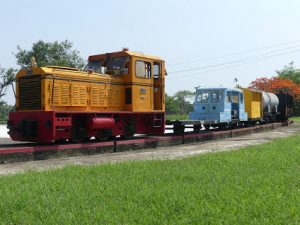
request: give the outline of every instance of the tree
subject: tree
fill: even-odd
[[[0,109],[0,124],[6,124],[7,119],[8,121],[8,116],[9,112],[13,109],[13,106],[8,105],[4,102],[1,102]]]
[[[62,42],[54,41],[56,42],[45,42],[41,40],[33,44],[31,50],[25,50],[18,46],[17,45],[18,53],[14,54],[17,60],[17,64],[23,68],[25,68],[31,65],[31,60],[33,56],[36,60],[38,66],[46,66],[50,65],[55,66],[59,66],[74,67],[82,69],[84,65],[84,61],[79,54],[78,50],[73,49],[73,45],[70,41],[66,40]]]
[[[178,113],[181,114],[186,114],[191,111],[192,111],[193,107],[194,106],[190,103],[191,99],[194,95],[194,93],[190,91],[186,90],[181,90],[183,91],[179,91],[174,94],[174,98],[178,107]]]
[[[288,93],[295,96],[300,94],[300,85],[291,80],[284,78],[278,77],[274,77],[270,78],[262,77],[263,78],[258,78],[250,83],[249,88],[266,91],[268,92],[277,93],[281,92]]]
[[[173,96],[168,96],[170,95],[165,94],[165,109],[167,114],[176,114],[177,110],[178,112],[177,107],[178,109],[177,105]]]
[[[12,86],[15,80],[15,73],[16,71],[14,69],[10,68],[6,70],[5,69],[0,67],[0,106],[4,104],[4,101],[2,99],[6,94],[7,88],[10,86]]]
[[[281,70],[278,70],[276,71],[277,77],[292,80],[294,83],[299,84],[300,84],[300,71],[295,69],[294,62],[292,61]]]

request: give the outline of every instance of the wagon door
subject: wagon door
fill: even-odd
[[[239,94],[241,93],[234,91],[228,92],[228,94],[232,95],[230,96],[231,102],[231,117],[234,121],[234,119],[239,119],[239,112],[240,108],[239,99]]]

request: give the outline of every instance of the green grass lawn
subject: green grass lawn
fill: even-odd
[[[224,152],[204,155],[179,160],[151,161],[141,161],[93,166],[74,166],[42,172],[31,171],[27,173],[0,177],[0,224],[240,224],[300,224],[300,135],[299,135],[262,145],[245,148],[239,151]]]
[[[300,117],[298,116],[296,117],[291,117],[290,120],[292,120],[296,122],[300,122]]]
[[[176,114],[174,115],[166,115],[166,120],[183,120],[188,119],[188,115],[186,114]]]

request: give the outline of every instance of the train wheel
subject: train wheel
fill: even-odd
[[[110,129],[102,129],[104,130],[99,130],[97,133],[97,138],[96,136],[97,141],[107,141],[111,138],[112,134],[112,130]]]
[[[210,130],[210,125],[204,125],[205,130],[208,131]]]
[[[238,128],[238,124],[236,123],[232,123],[231,125],[231,129],[235,129]]]
[[[226,130],[226,125],[224,124],[219,124],[218,126],[218,130]]]
[[[183,134],[185,129],[185,126],[184,125],[176,124],[175,124],[173,128],[173,130],[174,134],[179,135],[179,134]]]
[[[202,127],[201,125],[194,125],[193,129],[195,133],[199,133]]]
[[[86,141],[86,138],[84,137],[74,137],[70,139],[72,141],[70,142],[77,143],[81,143]]]
[[[63,144],[66,143],[67,140],[65,139],[58,139],[60,140],[55,140],[55,143],[59,144]]]
[[[72,127],[71,141],[76,143],[80,143],[85,141],[87,137],[88,137],[86,128],[84,126],[80,126],[80,123],[77,123],[79,124],[75,124],[77,125]]]
[[[121,135],[121,139],[125,140],[129,140],[133,138],[134,136],[134,134],[128,134],[124,135]]]
[[[132,118],[130,118],[124,121],[124,134],[120,137],[125,140],[131,139],[133,138],[136,131],[135,124],[135,120]]]

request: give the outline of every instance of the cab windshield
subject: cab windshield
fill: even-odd
[[[214,103],[219,102],[223,102],[223,92],[221,91],[213,91],[211,94],[211,102]]]
[[[200,92],[197,97],[196,101],[202,103],[207,103],[209,99],[209,92]]]
[[[121,57],[116,57],[111,59],[107,67],[107,70],[122,70],[125,66],[126,61],[127,63],[127,57],[125,56]]]
[[[98,60],[99,61],[92,61],[88,62],[88,63],[84,69],[84,71],[86,71],[90,70],[97,73],[101,73],[104,71],[101,71],[102,63],[103,65],[103,59],[102,61]]]

